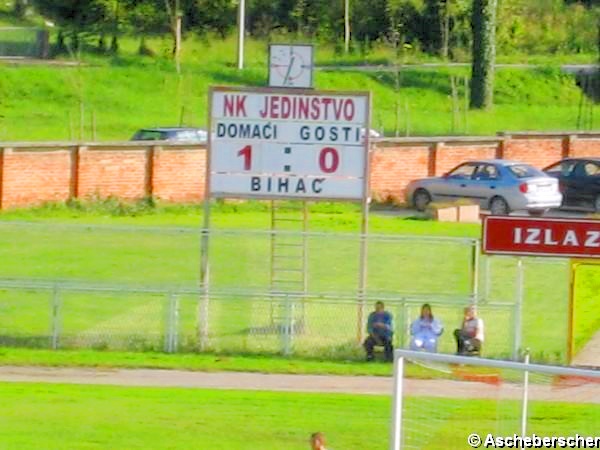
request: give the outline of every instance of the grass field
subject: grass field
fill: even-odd
[[[390,411],[390,397],[371,396],[199,390],[171,388],[167,389],[5,383],[0,385],[0,394],[8,408],[0,409],[0,438],[3,448],[39,449],[42,442],[45,449],[89,449],[112,448],[143,449],[175,449],[204,448],[229,450],[244,449],[308,449],[307,437],[314,431],[321,430],[328,436],[331,447],[351,450],[387,448]],[[412,438],[432,449],[465,448],[466,437],[473,432],[518,432],[518,402],[502,401],[503,410],[502,421],[498,422],[498,407],[495,401],[435,399],[437,418],[449,413],[445,422],[433,430],[424,424],[408,430]],[[598,405],[573,405],[561,403],[534,404],[529,428],[538,435],[569,435],[576,431],[582,435],[593,435],[597,429]],[[428,398],[407,398],[406,409],[416,408]]]
[[[181,124],[206,127],[207,88],[211,85],[233,85],[264,86],[267,75],[266,66],[252,66],[242,71],[218,62],[190,63],[183,66],[181,76],[175,72],[170,62],[136,59],[117,59],[108,65],[105,61],[76,67],[14,66],[0,65],[0,117],[0,141],[71,140],[92,140],[92,114],[98,140],[128,140],[138,128]],[[503,130],[568,130],[576,128],[581,94],[574,77],[552,68],[532,69],[498,69],[496,85],[496,106],[490,111],[470,111],[464,115],[463,80],[470,71],[466,68],[446,68],[436,69],[412,68],[401,71],[401,90],[396,91],[394,74],[379,72],[342,72],[316,71],[316,86],[321,89],[344,90],[370,90],[373,94],[372,127],[388,134],[404,136],[463,134],[490,135]],[[453,115],[450,76],[459,78],[459,114]]]
[[[194,286],[198,283],[200,214],[196,207],[170,207],[137,211],[135,217],[127,215],[133,211],[108,209],[108,205],[82,206],[76,210],[59,207],[3,213],[0,255],[0,278],[37,279],[115,286],[112,292],[87,292],[71,288],[61,292],[61,345],[112,348],[111,336],[117,341],[128,343],[125,349],[158,350],[163,348],[169,289]],[[420,239],[425,235],[476,238],[479,226],[447,224],[372,214],[370,230],[383,236],[370,242],[368,292],[372,295],[418,294],[402,310],[401,303],[390,301],[389,305],[399,324],[416,316],[420,301],[430,301],[447,328],[440,346],[445,352],[454,349],[451,331],[460,321],[460,312],[470,290],[469,266],[470,246],[458,242],[398,241],[398,233]],[[295,337],[295,353],[306,356],[325,355],[336,358],[358,358],[362,352],[356,345],[356,306],[352,301],[357,285],[358,243],[351,231],[358,230],[359,214],[352,206],[320,205],[311,214],[311,230],[349,233],[347,237],[329,234],[327,247],[319,236],[309,240],[309,300],[302,309],[309,324],[308,334]],[[283,345],[280,337],[263,329],[274,309],[262,295],[269,290],[269,235],[247,234],[220,234],[212,240],[211,276],[214,289],[254,292],[251,298],[221,295],[211,302],[210,317],[214,351],[279,353]],[[525,293],[522,347],[530,347],[536,360],[561,361],[565,352],[568,271],[565,262],[525,260]],[[17,342],[47,346],[50,329],[52,290],[13,288],[0,291],[3,313],[12,319],[1,324],[2,334],[18,337]],[[514,258],[494,258],[491,262],[490,285],[486,284],[485,263],[481,265],[480,293],[488,301],[514,303],[516,271]],[[487,325],[487,356],[509,356],[512,346],[513,307],[491,308],[484,303],[480,308]],[[226,204],[213,208],[213,225],[224,232],[232,227],[268,229],[269,217],[262,204]],[[180,346],[187,349],[197,346],[197,296],[187,294],[180,297]],[[583,299],[585,321],[576,323],[578,349],[592,336],[597,329],[597,308]],[[583,281],[579,290],[582,298],[595,298],[596,284]],[[166,293],[123,292],[123,287],[156,286]],[[323,294],[349,298],[345,303],[321,298]],[[453,294],[455,303],[441,305],[442,294]],[[583,276],[594,280],[596,272],[592,270]]]

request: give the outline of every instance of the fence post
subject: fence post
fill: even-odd
[[[180,299],[178,295],[173,296],[173,332],[172,334],[173,338],[172,349],[173,353],[178,353],[179,333],[179,329],[180,307]]]
[[[165,351],[168,353],[173,353],[177,351],[178,333],[179,297],[173,293],[169,293],[167,299],[167,318],[166,322],[165,345]]]
[[[524,371],[523,390],[522,402],[521,419],[521,436],[526,436],[527,428],[528,410],[529,376],[529,372],[527,369]],[[525,352],[524,364],[528,365],[530,361],[530,353],[528,348]]]
[[[285,320],[282,331],[283,337],[283,346],[282,351],[283,355],[287,356],[291,355],[292,351],[292,345],[294,329],[293,317],[294,315],[294,306],[293,302],[287,294],[284,299],[285,303]]]
[[[52,331],[51,348],[54,350],[58,349],[60,334],[60,294],[59,289],[57,285],[55,285],[52,292]]]
[[[405,310],[405,302],[403,298],[400,304],[397,309],[397,317],[396,324],[400,324],[400,329],[396,325],[397,337],[396,342],[398,347],[404,348],[405,340]]]
[[[480,241],[476,239],[472,241],[471,254],[471,295],[473,299],[473,303],[476,304],[478,303],[479,291],[479,275],[480,253]]]
[[[485,285],[484,289],[484,297],[485,301],[489,301],[490,297],[491,289],[491,270],[492,256],[487,254],[485,258],[484,273],[484,281]]]
[[[516,293],[515,313],[514,328],[514,333],[513,352],[512,356],[513,360],[517,359],[519,354],[519,350],[521,346],[522,334],[522,315],[523,299],[524,277],[523,261],[522,258],[518,258],[517,262]]]

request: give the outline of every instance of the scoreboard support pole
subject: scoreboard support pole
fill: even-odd
[[[199,302],[197,315],[198,319],[198,342],[201,351],[205,351],[208,345],[209,303],[210,299],[209,286],[209,254],[210,232],[211,197],[211,181],[210,158],[212,145],[211,120],[211,114],[208,118],[209,122],[206,155],[205,187],[204,192],[203,215],[203,224],[201,233],[200,266],[200,275],[201,297]],[[208,103],[208,111],[212,111],[212,95],[209,90]]]
[[[370,165],[372,152],[369,133],[372,110],[372,99],[369,93],[367,101],[366,123],[369,125],[365,131],[365,136],[367,152],[365,159],[363,179],[363,195],[361,201],[361,209],[362,217],[361,221],[359,275],[359,284],[358,289],[359,297],[358,302],[357,327],[357,339],[360,344],[365,338],[365,326],[364,328],[367,283],[368,279],[367,267],[368,251],[368,240],[370,200]]]

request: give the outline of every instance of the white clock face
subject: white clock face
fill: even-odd
[[[269,85],[272,87],[289,87],[308,88],[312,87],[312,46],[304,45],[270,45],[270,64]]]

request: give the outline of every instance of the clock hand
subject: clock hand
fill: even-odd
[[[286,85],[288,84],[289,75],[290,75],[293,65],[295,58],[296,57],[292,55],[286,74],[284,78],[283,84]]]

